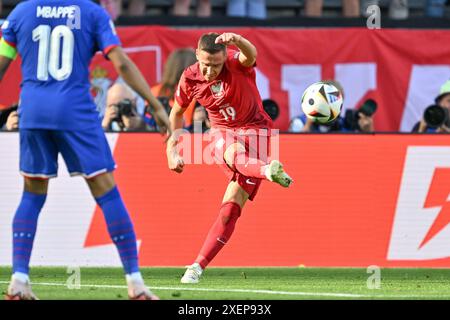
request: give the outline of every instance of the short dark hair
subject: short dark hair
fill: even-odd
[[[214,54],[222,51],[226,53],[226,46],[223,44],[216,44],[215,41],[219,34],[217,33],[211,32],[213,33],[207,33],[202,35],[199,40],[198,43],[198,48],[211,54]]]

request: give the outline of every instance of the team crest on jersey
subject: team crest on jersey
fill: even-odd
[[[210,87],[212,93],[215,99],[216,98],[220,98],[224,96],[224,93],[223,82],[219,80],[220,81],[217,81],[213,84]]]

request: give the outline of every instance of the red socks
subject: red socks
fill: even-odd
[[[237,219],[240,217],[241,209],[237,203],[233,202],[226,202],[222,204],[218,218],[211,228],[195,262],[199,263],[203,270],[206,267],[229,240],[234,230]]]
[[[237,171],[243,175],[249,177],[264,179],[266,178],[265,174],[265,170],[264,166],[268,164],[256,158],[250,158],[246,152],[236,152],[234,158],[234,165]]]

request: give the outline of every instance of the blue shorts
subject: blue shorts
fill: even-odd
[[[101,126],[91,130],[75,131],[49,130],[41,129],[20,129],[20,173],[26,177],[47,179],[57,176],[58,166],[58,154],[61,153],[71,176],[77,175],[81,175],[86,178],[90,178],[103,173],[113,171],[116,166],[104,132]]]

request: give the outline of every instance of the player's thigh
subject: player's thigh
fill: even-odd
[[[114,188],[116,184],[115,183],[114,177],[112,173],[110,172],[106,172],[108,173],[101,174],[91,178],[87,178],[85,179],[93,196],[97,198],[105,194]]]
[[[242,142],[238,141],[237,141],[232,144],[226,147],[224,154],[224,159],[228,166],[232,167],[234,166],[234,162],[235,154],[238,152],[244,152],[246,151],[245,146]]]
[[[52,130],[32,129],[20,129],[19,133],[20,141],[20,173],[27,178],[46,179],[56,177],[58,168],[58,148],[53,138]]]
[[[107,172],[112,172],[116,166],[108,142],[101,126],[99,125],[88,130],[72,131],[61,131],[55,132],[55,140],[67,166],[68,170],[72,176],[77,175],[81,175],[86,178],[91,178]]]
[[[223,199],[222,203],[229,202],[234,202],[240,205],[241,208],[243,208],[246,202],[249,197],[249,194],[239,185],[237,181],[231,181],[228,185],[225,193]]]

